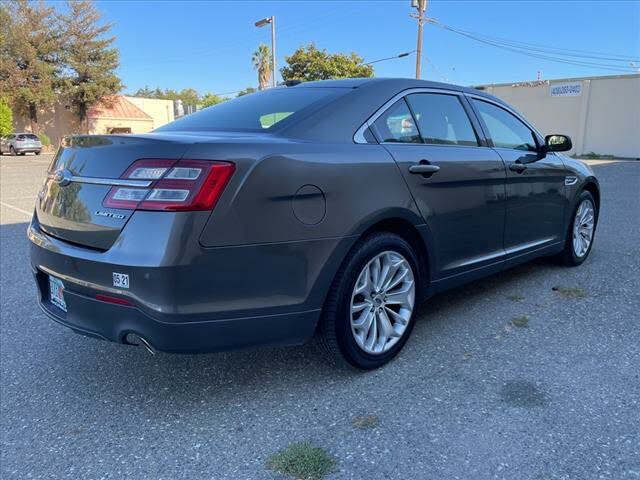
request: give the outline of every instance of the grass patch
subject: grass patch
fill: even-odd
[[[516,302],[520,302],[524,301],[525,297],[523,295],[517,294],[511,294],[513,295],[508,295],[508,298],[513,301]]]
[[[515,327],[524,328],[528,327],[529,321],[529,316],[525,315],[520,315],[522,316],[515,317],[512,321],[512,323]]]
[[[593,160],[612,160],[616,158],[614,155],[606,154],[599,154],[592,151],[579,156],[574,156],[574,158],[588,159]]]
[[[551,289],[556,292],[566,299],[581,299],[587,297],[587,293],[584,289],[577,287],[573,287],[555,286]]]
[[[270,456],[267,460],[267,467],[281,474],[289,476],[297,480],[320,480],[335,470],[337,463],[335,459],[322,449],[314,446],[307,442],[302,443],[295,443],[280,451]]]
[[[353,426],[361,430],[378,427],[379,423],[379,418],[374,415],[365,415],[363,416],[358,416],[354,418],[352,422]]]

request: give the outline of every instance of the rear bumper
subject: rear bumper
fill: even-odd
[[[165,244],[173,235],[138,236],[137,247],[132,245],[133,239],[120,239],[106,252],[85,249],[59,240],[42,233],[35,218],[29,228],[31,265],[38,286],[40,307],[49,317],[79,333],[124,344],[127,333],[134,333],[144,338],[154,349],[171,352],[207,352],[263,344],[302,344],[313,336],[326,293],[341,261],[352,242],[351,238],[313,240],[300,242],[208,248],[201,247],[197,241],[184,241],[177,252]],[[66,313],[50,302],[48,276],[60,279],[65,287]],[[184,232],[184,225],[178,220],[179,214],[139,212],[156,224],[156,231],[163,231],[160,222],[173,222]],[[113,287],[113,272],[129,274],[131,288],[124,290]],[[96,299],[97,293],[126,299],[135,306],[116,305]],[[136,212],[125,229],[130,233],[137,228]]]
[[[67,313],[50,303],[47,286],[48,275],[36,270],[35,276],[40,294],[39,303],[42,310],[48,317],[82,335],[119,343],[126,343],[127,334],[134,333],[145,339],[155,350],[179,353],[219,351],[261,344],[302,344],[312,335],[321,310],[315,310],[285,314],[190,322],[186,321],[174,322],[164,322],[154,319],[137,308],[110,304],[69,290],[65,290],[65,300],[67,304]]]
[[[18,148],[15,148],[16,153],[37,153],[41,152],[41,147],[22,147]]]

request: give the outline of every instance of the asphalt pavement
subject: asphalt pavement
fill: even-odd
[[[339,465],[329,479],[640,479],[640,162],[593,162],[603,188],[601,216],[591,257],[580,268],[564,268],[546,260],[537,261],[438,296],[422,306],[417,326],[401,355],[387,367],[368,373],[339,371],[326,364],[312,347],[263,348],[206,355],[149,355],[143,348],[129,347],[81,337],[47,319],[36,306],[36,290],[28,267],[27,223],[50,157],[0,157],[1,205],[0,247],[1,303],[0,336],[0,479],[282,479],[264,465],[269,455],[295,442],[311,442],[335,457]],[[353,424],[358,416],[376,417],[369,429]]]

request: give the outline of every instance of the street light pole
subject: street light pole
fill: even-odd
[[[412,7],[416,8],[418,11],[417,15],[413,13],[411,16],[418,19],[418,28],[416,56],[416,79],[420,79],[421,75],[421,66],[422,44],[422,40],[423,28],[425,21],[424,14],[427,7],[427,0],[412,0],[411,3]]]
[[[272,70],[273,68],[272,77],[272,86],[275,88],[277,84],[276,79],[277,66],[276,65],[276,48],[275,25],[275,16],[271,16],[271,29],[272,51]]]
[[[277,64],[276,66],[276,49],[275,26],[275,16],[271,16],[258,21],[253,24],[257,27],[262,27],[268,24],[271,24],[271,49],[272,57],[271,61],[272,65],[272,86],[275,88],[277,84],[276,79]]]

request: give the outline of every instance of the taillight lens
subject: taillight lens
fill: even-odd
[[[164,211],[192,211],[213,209],[234,171],[235,164],[228,162],[193,160],[142,159],[135,162],[125,171],[121,178],[133,180],[147,180],[151,183],[147,187],[113,186],[103,201],[105,207],[125,209]]]

